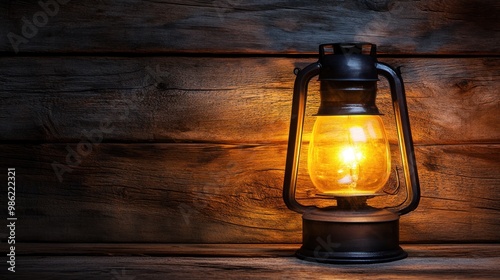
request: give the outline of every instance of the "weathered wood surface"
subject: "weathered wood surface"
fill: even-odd
[[[0,51],[14,54],[16,50],[22,53],[41,52],[67,53],[74,52],[88,53],[103,52],[168,53],[188,52],[197,53],[315,53],[318,44],[333,41],[366,41],[379,44],[381,53],[402,54],[496,54],[500,51],[498,41],[500,30],[498,15],[500,11],[500,3],[495,0],[468,1],[462,0],[431,1],[386,1],[375,0],[353,1],[243,1],[239,0],[189,1],[175,3],[168,1],[94,1],[83,3],[76,1],[44,9],[35,0],[25,1],[1,1],[0,6]],[[13,42],[22,41],[13,44],[9,41],[8,34],[20,36]]]
[[[16,166],[17,188],[17,214],[20,221],[15,234],[19,241],[75,242],[172,242],[205,243],[268,243],[301,242],[301,216],[286,209],[281,197],[286,145],[146,144],[100,144],[88,150],[78,161],[72,151],[86,151],[76,144],[1,145],[2,169]],[[405,242],[500,242],[500,224],[498,220],[500,205],[499,184],[500,180],[499,165],[500,145],[479,145],[453,145],[417,146],[416,151],[422,190],[422,200],[418,209],[401,219],[401,240]],[[298,197],[311,204],[315,193],[304,170],[306,165],[302,162]],[[62,174],[60,183],[51,165],[55,161],[72,170]],[[5,196],[1,196],[1,205],[6,205]],[[68,159],[73,166],[66,165]]]
[[[253,257],[265,258],[288,257],[294,256],[295,251],[302,245],[300,244],[279,243],[275,244],[192,244],[180,243],[176,244],[162,243],[19,243],[16,249],[16,254],[27,256],[43,255],[50,256],[61,256],[65,255],[78,256],[162,256],[185,257]],[[486,258],[499,257],[500,245],[497,243],[489,243],[486,244],[402,244],[403,249],[408,252],[410,257],[466,258],[467,257]]]
[[[187,257],[259,257],[263,258],[272,257],[291,257],[300,246],[299,244],[226,244],[193,244],[179,243],[175,244],[169,243],[19,243],[16,249],[16,255],[31,256],[37,255],[52,256],[61,256],[65,255],[70,256],[164,256]],[[440,245],[439,248],[452,248],[460,246],[461,251],[471,247],[475,249],[475,245],[460,244],[462,245]],[[493,252],[489,247],[484,251],[480,252],[481,256],[494,256],[499,252]]]
[[[300,216],[286,209],[281,200],[281,191],[294,69],[313,62],[318,44],[335,41],[366,41],[377,43],[384,62],[403,67],[423,194],[421,206],[401,221],[401,240],[409,242],[500,242],[499,208],[500,166],[499,80],[500,76],[498,1],[430,1],[263,1],[249,3],[237,0],[168,2],[158,1],[95,1],[83,3],[73,1],[44,10],[36,0],[23,1],[1,1],[0,9],[0,168],[16,167],[17,177],[17,213],[20,220],[16,231],[17,241],[80,242],[147,242],[246,243],[301,242]],[[460,277],[465,268],[471,268],[475,277],[483,276],[480,263],[456,263],[458,273],[436,267],[432,259],[424,262],[432,267],[429,276],[438,273]],[[396,142],[386,82],[381,82],[380,106],[385,115],[391,142]],[[299,198],[310,203],[314,194],[302,164]],[[15,33],[27,38],[16,47],[8,41]],[[52,166],[55,161],[67,171],[58,178]],[[311,95],[309,115],[315,111],[318,95]],[[419,269],[396,269],[395,276]],[[51,260],[40,258],[31,260],[47,266]],[[305,130],[310,130],[313,121],[309,117]],[[1,195],[0,205],[6,205],[6,197]],[[37,26],[27,27],[34,18]],[[311,84],[311,93],[318,87]]]
[[[182,57],[127,58],[93,57],[26,57],[22,58],[0,58],[0,132],[0,141],[79,142],[88,132],[99,131],[102,122],[110,122],[112,129],[102,132],[103,142],[175,142],[190,141],[201,142],[250,143],[286,142],[288,135],[294,67],[303,67],[317,59],[259,58],[204,58]],[[500,58],[457,58],[435,59],[412,58],[408,59],[380,59],[395,66],[403,65],[403,76],[405,78],[414,142],[424,144],[495,143],[500,139],[500,85]],[[386,82],[383,78],[380,83],[379,106],[385,115],[385,122],[392,142],[396,142],[393,115]],[[318,105],[317,82],[311,81],[308,116],[315,114]],[[308,117],[305,132],[311,131],[314,118]]]
[[[428,245],[402,245],[409,254],[408,258],[396,262],[365,265],[329,265],[302,261],[292,257],[222,257],[218,254],[221,248],[224,256],[225,245],[218,245],[214,249],[211,257],[174,257],[102,256],[98,257],[86,256],[18,256],[16,279],[54,279],[58,278],[71,279],[382,279],[498,279],[500,258],[500,249],[498,244],[485,244],[472,246]],[[262,254],[267,254],[265,249]]]

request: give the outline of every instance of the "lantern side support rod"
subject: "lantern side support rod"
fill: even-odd
[[[400,215],[404,215],[416,209],[419,203],[420,197],[420,189],[417,170],[412,138],[411,134],[409,117],[408,112],[404,87],[399,69],[395,69],[388,65],[387,64],[378,62],[377,65],[378,74],[384,76],[388,81],[390,86],[392,99],[396,122],[399,144],[404,172],[407,191],[407,196],[404,202],[399,206],[394,207],[392,210],[396,211]]]
[[[305,68],[299,71],[298,71],[294,86],[292,107],[287,156],[286,161],[285,174],[283,192],[283,198],[286,205],[290,210],[300,213],[304,213],[306,209],[315,208],[314,206],[305,206],[301,204],[295,199],[299,160],[302,140],[303,126],[305,116],[306,102],[308,83],[311,78],[319,74],[321,66],[322,65],[318,62],[309,65]]]

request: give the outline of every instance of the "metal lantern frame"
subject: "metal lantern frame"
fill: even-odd
[[[403,80],[399,69],[378,61],[376,57],[376,45],[368,43],[336,43],[319,45],[319,60],[300,70],[296,70],[286,163],[283,193],[284,202],[289,209],[303,215],[303,244],[296,254],[300,259],[329,263],[369,263],[393,261],[408,256],[399,246],[399,217],[416,209],[420,199],[420,189]],[[367,206],[361,202],[364,207],[351,207],[355,199],[337,198],[337,207],[322,208],[303,205],[296,200],[296,188],[309,80],[318,75],[321,84],[340,85],[339,92],[347,93],[332,95],[326,90],[321,92],[321,104],[318,112],[322,115],[372,115],[379,114],[375,105],[376,91],[376,82],[379,76],[385,77],[389,82],[406,187],[406,198],[401,205],[378,209]],[[357,85],[370,85],[371,90],[361,91],[362,95],[356,97],[341,88],[346,82],[348,86]]]

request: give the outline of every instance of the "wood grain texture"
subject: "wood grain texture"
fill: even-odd
[[[43,255],[48,256],[161,256],[184,257],[252,257],[265,258],[288,257],[294,256],[295,251],[300,248],[301,244],[194,244],[180,243],[176,244],[160,243],[20,243],[15,253],[25,256]],[[499,253],[500,245],[493,243],[486,244],[401,244],[405,251],[409,252],[409,257],[466,258],[471,257],[482,258],[487,258],[498,257]]]
[[[0,140],[11,141],[77,142],[100,129],[102,122],[110,122],[112,129],[101,133],[103,142],[200,142],[255,143],[284,142],[288,139],[292,89],[295,77],[291,71],[296,67],[304,67],[317,59],[261,58],[204,58],[182,57],[126,58],[96,57],[25,57],[21,58],[0,58],[0,131]],[[436,59],[412,58],[408,59],[380,59],[395,66],[402,65],[406,88],[414,141],[421,144],[496,143],[500,137],[500,125],[498,121],[500,109],[500,58],[456,58]],[[378,104],[383,113],[391,142],[396,142],[394,120],[386,82],[383,78],[379,84],[380,90]],[[318,105],[317,82],[311,81],[310,86],[309,106],[304,139],[308,140]]]
[[[300,247],[300,244],[194,244],[178,243],[174,244],[170,243],[20,243],[16,250],[16,254],[27,256],[43,255],[44,256],[147,256],[164,256],[187,257],[256,257],[263,258],[286,257],[294,256],[295,251]],[[497,252],[493,251],[494,246],[488,250],[487,248],[481,252],[481,256],[495,256]],[[463,244],[460,249],[465,250],[469,247],[476,248],[472,245]],[[448,246],[453,248],[453,244]]]
[[[401,219],[401,239],[405,242],[499,242],[500,180],[500,97],[499,21],[500,3],[494,0],[394,1],[365,0],[351,1],[251,1],[230,0],[173,2],[169,1],[74,1],[43,8],[49,0],[1,1],[0,7],[0,169],[16,167],[16,211],[20,220],[16,228],[17,241],[38,242],[167,242],[198,243],[299,243],[301,238],[301,217],[285,208],[281,196],[293,80],[292,69],[312,63],[319,43],[345,41],[367,41],[378,44],[383,61],[395,66],[402,65],[422,187],[421,207]],[[275,259],[272,263],[250,258],[230,262],[226,259],[171,258],[159,260],[119,259],[119,264],[150,266],[145,278],[166,272],[185,279],[193,266],[201,267],[200,278],[207,275],[222,276],[234,270],[249,278],[257,268],[260,278],[307,276],[310,272],[295,259]],[[425,276],[490,278],[492,261],[498,264],[498,256],[466,260],[455,254],[448,259],[423,258],[371,279],[399,278],[426,268]],[[43,278],[55,271],[70,276],[73,264],[97,277],[119,273],[106,257],[99,260],[112,271],[102,271],[98,264],[84,264],[91,258],[35,258],[25,259],[25,268],[41,268]],[[386,81],[381,81],[379,103],[392,143],[397,142]],[[306,204],[318,201],[307,176],[303,155],[298,196]],[[317,84],[311,82],[308,115],[313,115],[318,103]],[[338,275],[348,278],[353,271],[341,268]],[[404,193],[389,197],[390,202],[399,202]],[[307,118],[305,131],[311,131],[313,118]],[[385,198],[375,198],[372,203],[380,206]],[[1,195],[0,205],[7,205],[6,197]],[[336,272],[328,268],[323,276]],[[22,43],[11,43],[14,36]],[[0,232],[2,242],[8,236]]]
[[[0,9],[0,51],[12,53],[17,49],[21,53],[44,52],[63,53],[80,52],[84,53],[105,52],[166,53],[172,52],[249,53],[315,53],[319,44],[334,41],[366,41],[379,44],[381,53],[408,54],[497,54],[500,50],[497,39],[500,35],[500,27],[497,16],[500,11],[500,4],[496,0],[396,1],[378,1],[374,0],[352,1],[285,1],[281,0],[249,2],[238,0],[194,1],[173,2],[169,1],[91,1],[84,3],[73,1],[47,12],[34,0],[24,1],[1,1]],[[6,36],[10,33],[24,37],[23,43],[13,45]]]
[[[301,216],[286,209],[281,196],[286,145],[151,144],[107,144],[101,143],[77,162],[70,150],[78,150],[77,144],[1,145],[2,168],[16,166],[18,218],[22,220],[16,233],[19,241],[69,242],[170,242],[203,243],[296,243],[301,241]],[[416,151],[422,190],[422,200],[418,209],[401,219],[401,240],[407,242],[499,242],[500,225],[498,218],[500,208],[499,183],[499,145],[440,145],[436,146],[417,146]],[[315,193],[302,162],[298,197],[306,204],[312,203]],[[64,173],[60,183],[52,168],[52,162],[66,163],[67,157],[73,164],[70,171]],[[1,203],[6,203],[3,195]]]
[[[19,258],[16,279],[48,279],[60,278],[73,279],[225,279],[381,279],[498,279],[500,258],[498,244],[487,244],[470,246],[430,245],[404,245],[403,248],[409,252],[409,258],[399,261],[390,263],[363,265],[329,265],[302,261],[292,257],[218,257],[218,251],[224,251],[225,245],[218,245],[214,248],[212,257],[176,257],[102,256],[98,257],[86,256],[23,256]],[[491,254],[484,254],[485,250]]]

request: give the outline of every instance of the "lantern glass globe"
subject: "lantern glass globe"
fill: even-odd
[[[314,125],[308,152],[308,169],[310,177],[315,187],[324,195],[339,197],[352,196],[371,196],[380,194],[390,175],[391,167],[391,152],[381,117],[377,115],[351,115],[349,116],[318,116]]]

